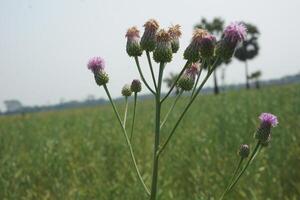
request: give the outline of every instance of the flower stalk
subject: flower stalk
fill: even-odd
[[[138,167],[137,164],[135,157],[130,140],[129,139],[125,128],[123,125],[122,121],[115,105],[112,99],[109,91],[105,83],[103,86],[106,93],[113,108],[115,114],[122,129],[122,131],[124,135],[127,145],[129,149],[130,154],[135,170],[140,181],[140,182],[144,189],[147,194],[150,195],[150,192],[143,179],[141,175]]]
[[[134,100],[133,115],[132,124],[131,129],[130,140],[132,143],[132,140],[134,129],[135,118],[136,112],[137,96],[137,92],[135,92],[134,95]]]

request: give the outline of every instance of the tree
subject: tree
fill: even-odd
[[[200,23],[196,24],[195,27],[196,28],[206,29],[209,32],[215,36],[216,36],[217,39],[220,39],[222,35],[224,27],[224,20],[218,16],[211,21],[207,21],[207,19],[206,18],[202,18]],[[213,71],[214,85],[214,93],[217,94],[219,93],[219,90],[217,76],[217,69]],[[228,64],[230,63],[230,60],[223,62],[219,62],[219,63],[217,67],[218,69],[223,63]]]
[[[246,25],[248,34],[247,39],[244,40],[244,41],[239,48],[236,49],[235,56],[237,59],[245,63],[245,70],[246,84],[246,88],[249,89],[250,87],[249,83],[248,66],[248,60],[252,59],[257,56],[259,52],[259,48],[258,41],[259,32],[256,26],[252,24],[248,23],[243,23]]]
[[[259,79],[260,78],[262,74],[261,71],[258,70],[258,71],[253,72],[249,77],[250,80],[254,80],[255,84],[255,86],[258,90],[260,88]]]

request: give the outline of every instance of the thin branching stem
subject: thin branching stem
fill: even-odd
[[[114,103],[112,99],[109,91],[105,83],[103,86],[111,104],[113,108],[115,114],[118,120],[127,143],[127,145],[129,149],[132,161],[134,165],[135,170],[142,185],[146,193],[150,196],[150,192],[143,179],[141,175],[138,167],[136,161],[132,147],[131,143],[128,137],[125,127],[123,125],[122,121]]]
[[[135,118],[136,112],[137,96],[137,92],[134,92],[134,101],[133,116],[131,129],[130,140],[132,142],[133,133],[134,129]]]
[[[191,98],[193,97],[195,92],[198,85],[198,81],[199,82],[203,67],[202,68],[202,64],[201,63],[200,69],[197,75],[197,78],[192,91]]]
[[[229,180],[229,184],[228,184],[226,189],[222,195],[221,198],[222,199],[228,190],[230,186],[234,180],[234,179],[236,176],[239,170],[244,159],[242,156],[241,159],[240,159],[236,168],[232,176],[230,182]]]
[[[210,76],[215,69],[217,63],[219,59],[216,59],[215,63],[212,65],[210,70],[208,70],[207,74],[197,90],[195,94],[191,99],[187,105],[184,110],[175,124],[175,125],[171,131],[168,137],[159,150],[158,154],[160,155],[164,150],[167,145],[175,132],[175,131],[186,113],[196,98],[200,91],[203,87],[204,85],[207,81]]]
[[[156,92],[157,92],[157,88],[156,79],[154,73],[152,64],[151,60],[150,53],[149,51],[146,51],[147,58],[149,65],[149,67],[150,69],[153,82]]]
[[[168,92],[163,98],[161,101],[161,103],[163,103],[171,93],[177,84],[177,83],[179,79],[182,75],[187,67],[188,67],[190,63],[188,60],[185,65],[182,69],[180,73],[178,75],[175,81]]]
[[[128,108],[128,98],[126,95],[125,100],[125,107],[124,116],[123,125],[125,129],[126,127],[127,114]]]
[[[166,122],[170,114],[174,109],[176,104],[181,96],[183,92],[183,90],[181,90],[177,95],[172,105],[169,110],[165,116],[163,121],[162,122],[160,126],[160,128],[162,128]]]
[[[239,174],[234,181],[230,186],[223,194],[220,199],[221,200],[223,199],[226,194],[232,190],[232,189],[236,184],[241,177],[244,173],[248,167],[255,157],[259,149],[260,145],[260,141],[259,140],[249,159],[248,160],[248,161]]]
[[[158,87],[157,92],[155,96],[156,114],[155,119],[155,138],[154,143],[153,162],[152,180],[151,189],[151,193],[150,200],[155,200],[156,198],[157,191],[158,173],[158,167],[159,159],[158,152],[160,136],[160,125],[161,105],[160,99],[161,95],[161,88],[163,73],[165,63],[160,63],[159,75],[158,80]]]
[[[156,94],[154,90],[149,86],[146,80],[147,79],[145,79],[140,66],[139,61],[137,56],[133,57],[135,58],[135,60],[139,73],[142,80],[145,85],[151,93],[155,95]]]

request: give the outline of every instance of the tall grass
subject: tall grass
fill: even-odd
[[[273,132],[273,138],[270,146],[264,149],[235,188],[233,192],[228,195],[226,199],[251,199],[263,200],[270,199],[297,200],[300,195],[300,147],[299,143],[300,135],[300,85],[265,88],[258,90],[231,92],[216,96],[210,95],[200,96],[186,115],[165,152],[161,156],[159,180],[160,190],[158,197],[162,200],[174,199],[179,200],[186,200],[217,199],[225,188],[239,158],[236,153],[240,144],[253,141],[249,148],[254,147],[253,133],[259,124],[257,117],[262,112],[271,112],[278,116],[280,124]],[[123,136],[110,106],[100,106],[89,108],[14,116],[0,117],[0,199],[93,199],[110,200],[114,199],[139,200],[144,193],[136,177]],[[153,133],[153,119],[154,111],[150,109],[154,102],[148,100],[142,104],[138,102],[138,108],[133,145],[141,172],[146,180],[146,184],[150,185]],[[177,107],[162,130],[162,141],[166,138],[168,131],[179,116],[187,100],[182,99],[178,103]],[[130,124],[132,114],[129,113],[128,119]],[[163,110],[165,114],[169,108],[165,106]],[[132,104],[128,110],[132,113]],[[119,109],[124,106],[119,104]]]

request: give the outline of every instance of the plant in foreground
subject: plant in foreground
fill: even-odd
[[[151,19],[144,24],[145,30],[140,40],[139,30],[135,27],[129,28],[126,34],[127,41],[126,50],[128,55],[134,58],[141,80],[136,79],[132,81],[130,87],[128,84],[123,87],[121,92],[125,99],[125,108],[123,120],[119,112],[112,99],[107,84],[109,80],[108,75],[105,71],[105,67],[104,60],[100,57],[94,57],[88,62],[88,67],[93,73],[97,84],[103,87],[108,97],[121,128],[127,144],[135,171],[140,182],[150,200],[154,200],[157,198],[159,161],[160,157],[173,137],[176,130],[183,118],[220,61],[231,58],[238,44],[244,40],[246,36],[246,30],[243,24],[239,23],[231,23],[225,30],[223,36],[220,41],[216,41],[215,37],[205,30],[201,29],[196,29],[193,35],[191,42],[185,50],[184,55],[186,63],[181,70],[167,93],[163,96],[161,90],[163,77],[163,73],[167,63],[171,62],[174,54],[179,50],[179,39],[181,35],[180,25],[176,25],[169,28],[169,30],[160,29],[157,20]],[[143,178],[138,167],[132,144],[136,107],[138,94],[142,89],[141,82],[152,93],[155,98],[155,114],[153,156],[153,162],[151,188],[148,187]],[[188,102],[165,140],[161,142],[160,132],[181,95],[184,91],[192,91]],[[142,55],[145,50],[152,78],[153,86],[150,86],[149,82],[145,78],[138,58]],[[166,115],[162,118],[161,109],[165,101],[169,96],[175,87],[179,88],[179,91],[169,110]],[[128,99],[134,93],[134,103],[132,123],[129,136],[126,126]],[[256,137],[260,139],[257,148],[268,143],[271,137],[266,137],[266,130],[269,126],[266,124],[260,128]],[[249,155],[249,149],[247,145],[243,145],[239,151],[243,161]],[[151,52],[153,52],[153,58],[155,62],[159,64],[159,74],[155,76],[152,63]],[[238,169],[236,173],[237,179],[232,178],[232,185],[227,189],[230,191],[239,178]],[[206,75],[201,78],[201,73],[204,66],[207,71]],[[255,158],[251,153],[250,159]]]

